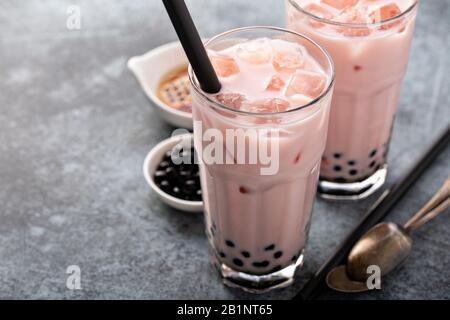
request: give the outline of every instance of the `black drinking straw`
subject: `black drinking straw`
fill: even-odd
[[[383,219],[401,199],[440,153],[446,148],[450,141],[450,124],[443,132],[411,167],[408,171],[403,174],[391,188],[385,191],[372,207],[360,223],[352,231],[334,253],[321,267],[316,273],[305,285],[296,297],[293,298],[296,300],[309,300],[313,299],[322,292],[326,285],[325,280],[328,273],[336,266],[345,263],[347,256],[357,240],[361,238],[368,230]]]
[[[221,85],[205,50],[204,46],[184,1],[185,0],[162,0],[167,11],[181,43],[203,91],[211,94],[219,92],[221,88]]]

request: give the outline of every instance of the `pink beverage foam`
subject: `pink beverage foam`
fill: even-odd
[[[400,92],[402,79],[406,71],[416,15],[416,8],[399,20],[379,25],[370,25],[398,16],[407,10],[415,3],[411,0],[296,0],[297,5],[313,14],[336,22],[369,24],[365,27],[355,28],[324,23],[310,17],[296,8],[287,0],[287,16],[289,28],[309,36],[327,49],[334,61],[336,72],[336,83],[331,110],[327,144],[321,168],[322,180],[338,182],[355,182],[364,180],[373,174],[385,164]]]
[[[279,171],[274,175],[260,175],[261,164],[237,164],[230,151],[224,145],[223,152],[235,165],[200,163],[200,169],[208,237],[216,259],[235,270],[253,274],[266,274],[297,262],[305,245],[313,202],[316,192],[320,161],[325,145],[331,92],[315,104],[303,109],[281,114],[269,114],[305,105],[324,93],[330,81],[320,65],[309,55],[303,46],[289,41],[264,38],[234,45],[222,51],[208,51],[223,86],[221,92],[213,97],[233,109],[254,113],[248,114],[235,113],[206,102],[193,89],[193,120],[202,122],[203,129],[217,129],[225,136],[225,129],[274,128],[280,130],[279,137],[266,137],[258,139],[277,139],[279,143]],[[197,152],[206,146],[198,130],[194,127],[195,143]],[[255,142],[253,138],[248,138],[246,147]],[[273,76],[280,78],[272,83]],[[308,84],[309,77],[314,79]]]

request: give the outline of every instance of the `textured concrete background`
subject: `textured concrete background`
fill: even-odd
[[[160,203],[147,186],[141,173],[142,160],[153,145],[170,135],[172,129],[157,118],[156,113],[126,68],[126,60],[176,38],[160,0],[1,0],[0,5],[0,172],[0,298],[184,299],[255,298],[223,286],[208,265],[206,240],[201,216],[173,211]],[[399,176],[433,138],[450,120],[450,59],[450,6],[447,0],[422,1],[409,68],[404,87],[389,160],[391,167],[390,183]],[[414,250],[407,263],[383,282],[383,291],[360,295],[341,295],[328,292],[322,298],[353,299],[450,298],[450,214],[446,214],[414,234]],[[371,199],[357,203],[332,203],[318,200],[315,208],[306,264],[296,284],[288,289],[256,298],[289,299],[330,254],[375,199]],[[222,1],[192,0],[187,2],[204,37],[238,26],[259,24],[284,26],[283,0]],[[429,198],[450,172],[450,150],[446,150],[388,219],[402,223]],[[82,30],[69,32],[66,28],[66,9],[71,4],[81,5]],[[80,265],[82,272],[82,291],[66,290],[66,268],[70,265]]]

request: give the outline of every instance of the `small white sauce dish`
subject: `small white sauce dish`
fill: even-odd
[[[192,140],[192,134],[186,134],[182,135],[177,135],[162,141],[151,150],[144,161],[143,169],[144,177],[151,188],[159,197],[166,204],[178,210],[189,212],[203,212],[203,201],[188,201],[179,199],[164,192],[157,186],[153,179],[155,171],[166,153],[171,150],[177,145],[183,141],[187,141]]]
[[[181,128],[192,129],[193,125],[192,114],[175,109],[162,102],[157,93],[161,81],[172,71],[177,68],[188,64],[188,61],[180,42],[172,42],[154,49],[143,55],[130,58],[128,62],[128,67],[137,79],[141,87],[147,96],[156,106],[161,117],[170,124],[176,127]]]

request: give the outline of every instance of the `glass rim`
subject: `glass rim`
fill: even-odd
[[[313,19],[318,21],[324,24],[344,27],[357,28],[378,27],[386,25],[400,20],[413,11],[419,4],[419,0],[415,0],[408,9],[404,11],[400,14],[394,17],[377,22],[367,23],[352,23],[335,21],[317,16],[312,13],[305,10],[294,0],[288,0],[289,3],[297,10]]]
[[[258,30],[268,30],[291,34],[300,37],[309,42],[319,49],[321,53],[325,56],[331,70],[331,77],[327,88],[317,97],[308,103],[285,111],[271,112],[254,112],[239,110],[230,107],[211,98],[215,94],[208,94],[201,89],[195,76],[192,66],[190,64],[188,70],[191,87],[206,100],[213,105],[230,112],[250,116],[270,116],[286,114],[295,112],[309,107],[315,105],[327,96],[334,86],[336,73],[335,66],[330,54],[321,46],[316,42],[310,38],[294,31],[283,28],[268,26],[251,26],[249,27],[236,28],[216,35],[205,42],[205,48],[214,42],[235,33]]]

